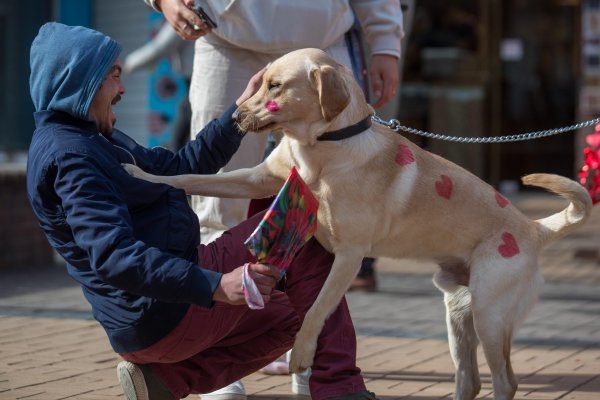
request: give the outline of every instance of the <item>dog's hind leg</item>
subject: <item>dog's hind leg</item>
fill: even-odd
[[[516,392],[518,383],[513,371],[510,359],[513,335],[530,310],[535,304],[543,280],[537,269],[536,261],[524,253],[510,260],[488,257],[484,265],[473,264],[470,287],[472,298],[473,319],[475,328],[491,372],[495,400],[512,400]]]
[[[436,273],[434,277],[434,283],[444,294],[444,300],[446,308],[446,319],[450,352],[456,370],[454,399],[471,400],[479,393],[481,386],[477,360],[477,352],[478,340],[475,332],[471,307],[471,295],[468,290],[468,275],[465,271],[467,267],[462,265],[459,267],[455,266],[442,265],[442,270]]]

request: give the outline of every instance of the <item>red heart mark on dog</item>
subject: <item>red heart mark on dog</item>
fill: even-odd
[[[498,247],[498,251],[501,256],[505,258],[510,258],[515,256],[521,252],[516,241],[513,235],[505,231],[502,235],[502,239],[503,243]]]
[[[445,175],[441,175],[439,180],[435,182],[435,187],[437,192],[439,196],[444,198],[449,200],[452,194],[453,186],[452,180],[449,177]]]
[[[396,156],[395,160],[398,165],[404,166],[412,163],[415,162],[415,158],[413,153],[408,146],[403,144],[399,144],[398,147]]]
[[[495,197],[497,204],[502,208],[506,207],[509,203],[508,199],[507,199],[503,196],[500,193],[496,192]]]
[[[274,101],[270,100],[266,102],[265,106],[269,112],[276,112],[280,110],[280,109],[279,105]]]

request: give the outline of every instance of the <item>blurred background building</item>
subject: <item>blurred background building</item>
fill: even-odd
[[[600,0],[550,0],[538,1],[516,0],[416,0],[412,28],[407,44],[397,117],[403,125],[437,133],[465,136],[493,136],[514,134],[559,127],[600,116]],[[24,175],[26,152],[34,129],[28,85],[29,71],[29,47],[41,24],[53,20],[72,25],[84,25],[100,30],[123,44],[123,57],[146,42],[156,30],[156,15],[140,0],[0,0],[0,208],[0,254],[14,254],[10,260],[0,260],[0,268],[3,263],[27,262],[15,258],[13,248],[29,248],[26,244],[8,243],[12,240],[30,240],[41,232],[15,232],[16,227],[28,214],[15,212],[16,208],[29,206],[23,201]],[[519,176],[533,172],[548,172],[574,177],[581,166],[581,150],[584,136],[590,130],[565,133],[549,138],[505,144],[460,144],[409,137],[422,146],[458,163],[503,191],[519,190]],[[142,71],[123,77],[128,93],[117,106],[118,127],[145,145],[158,144],[154,97],[157,92],[175,94],[183,92],[157,78],[156,71]],[[162,82],[163,86],[155,88],[156,82]],[[168,125],[169,117],[160,120]]]
[[[459,0],[452,1],[418,0],[405,62],[399,119],[406,125],[425,130],[464,136],[489,136],[508,135],[564,126],[600,115],[599,57],[600,19],[600,2],[596,0],[556,0],[538,1],[516,0],[495,1]],[[552,172],[571,177],[580,166],[581,139],[577,133],[566,133],[551,138],[505,144],[479,145],[451,144],[438,141],[421,141],[422,145],[462,165],[494,185],[510,190],[522,175],[536,171]]]

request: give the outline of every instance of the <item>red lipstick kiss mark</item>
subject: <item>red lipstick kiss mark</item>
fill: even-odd
[[[505,231],[502,235],[502,239],[503,243],[498,247],[498,251],[501,256],[505,258],[510,258],[515,256],[521,252],[516,241],[513,235]]]
[[[280,108],[278,104],[274,101],[271,100],[267,101],[265,105],[266,109],[270,112],[276,112],[280,110]]]
[[[452,194],[453,186],[452,180],[449,177],[445,175],[441,175],[439,180],[435,182],[435,187],[437,192],[439,196],[449,200]]]
[[[495,197],[497,204],[502,208],[506,207],[509,203],[508,199],[507,199],[503,196],[500,193],[496,192]]]
[[[399,144],[398,147],[396,156],[395,161],[398,165],[404,166],[412,163],[415,162],[414,154],[413,153],[408,146],[403,144]]]

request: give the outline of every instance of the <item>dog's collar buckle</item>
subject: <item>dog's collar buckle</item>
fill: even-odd
[[[370,115],[364,119],[355,124],[349,126],[335,131],[326,132],[321,135],[316,139],[319,141],[337,141],[349,138],[365,131],[371,127],[372,123],[372,116]]]

